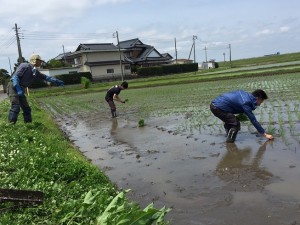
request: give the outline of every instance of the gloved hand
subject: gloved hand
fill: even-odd
[[[56,79],[55,82],[56,85],[60,86],[64,86],[64,82],[58,79]]]
[[[15,88],[17,92],[18,96],[21,96],[19,97],[24,96],[24,93],[22,89],[19,85],[16,85]]]

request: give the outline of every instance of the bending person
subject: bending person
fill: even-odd
[[[226,132],[227,138],[226,142],[233,142],[236,140],[237,134],[240,129],[240,121],[236,118],[235,114],[245,113],[253,125],[257,130],[261,134],[268,139],[273,139],[272,135],[265,132],[264,128],[260,125],[252,111],[262,104],[268,97],[266,93],[263,90],[259,89],[251,93],[241,90],[225,93],[217,97],[211,102],[210,107],[211,112],[217,117],[225,123],[224,126]]]

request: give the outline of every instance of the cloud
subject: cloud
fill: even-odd
[[[255,36],[259,37],[264,36],[270,35],[276,33],[272,30],[268,29],[263,29],[263,30],[256,32]]]
[[[35,0],[18,1],[16,0],[2,0],[0,10],[0,18],[10,22],[13,18],[14,22],[19,21],[25,22],[27,23],[31,21],[40,21],[49,22],[58,21],[62,20],[66,18],[76,18],[84,14],[87,10],[92,8],[96,5],[101,5],[123,3],[127,2],[132,0],[99,0],[95,1],[91,0],[82,0],[78,1],[70,0],[46,0],[38,2]]]
[[[280,32],[283,33],[287,32],[291,29],[290,28],[286,26],[283,26],[279,28]]]
[[[96,3],[96,4],[101,5],[108,4],[113,3],[111,4],[124,3],[132,1],[133,0],[97,0]]]

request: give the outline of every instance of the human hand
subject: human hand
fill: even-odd
[[[55,82],[57,86],[64,86],[64,82],[58,79],[57,78]]]
[[[273,139],[273,135],[265,133],[264,132],[263,136],[268,139],[271,140]]]

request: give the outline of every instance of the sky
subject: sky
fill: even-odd
[[[279,52],[282,54],[300,51],[300,0],[294,0],[167,0],[82,0],[78,1],[72,0],[45,0],[41,1],[31,0],[22,1],[16,0],[0,0],[0,68],[5,69],[10,73],[18,58],[18,52],[15,27],[17,23],[23,57],[28,61],[32,53],[40,54],[43,60],[47,61],[64,52],[73,52],[82,43],[112,43],[117,44],[116,32],[118,32],[119,40],[123,41],[136,38],[145,44],[153,46],[159,53],[168,53],[175,59],[177,54],[177,59],[191,59],[200,62],[213,59],[217,61],[229,61],[231,55],[231,60],[258,57]],[[195,53],[194,53],[193,42],[195,42]]]

